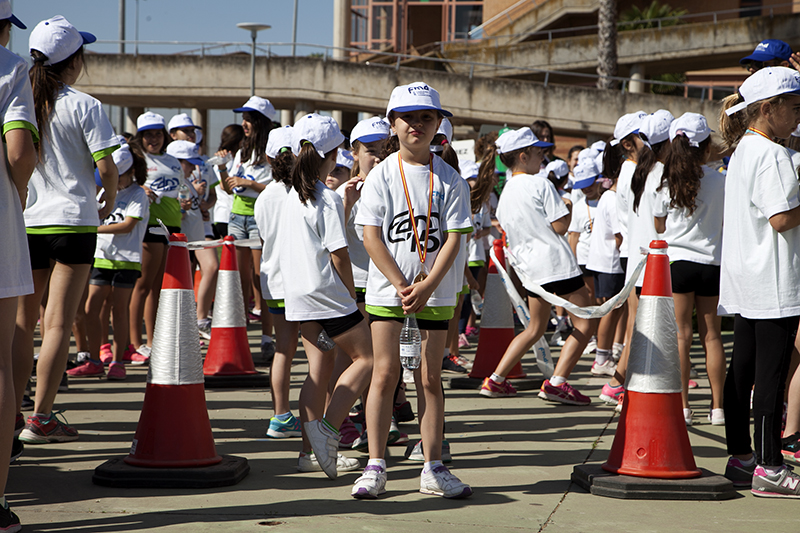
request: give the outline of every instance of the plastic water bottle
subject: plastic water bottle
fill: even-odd
[[[421,335],[415,315],[406,315],[399,339],[400,343],[400,358],[402,367],[409,370],[417,369],[420,365],[421,361]]]
[[[323,352],[331,350],[336,347],[335,343],[326,333],[324,329],[320,333],[318,337],[316,345]]]
[[[191,195],[189,187],[184,183],[179,186],[178,193],[178,197],[179,203],[191,199]],[[185,211],[182,207],[180,212],[185,213]]]
[[[98,247],[104,252],[104,256],[108,259],[113,259],[118,252],[118,248],[111,242],[107,242],[103,241],[98,243]]]
[[[477,290],[471,290],[471,302],[473,310],[476,316],[481,316],[482,312],[482,308],[484,304],[484,299]]]
[[[229,153],[224,156],[214,156],[209,158],[206,162],[208,165],[215,166],[219,165],[226,164],[233,160],[233,156]]]

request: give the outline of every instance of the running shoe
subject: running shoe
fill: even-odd
[[[749,488],[752,483],[756,465],[754,461],[751,465],[745,465],[738,459],[734,457],[730,457],[726,465],[724,477],[731,481],[735,488]]]
[[[752,479],[752,485],[751,492],[754,496],[776,498],[800,498],[800,476],[794,473],[790,467],[783,465],[777,473],[769,475],[764,468],[760,466],[755,467]]]
[[[387,479],[387,475],[385,470],[379,466],[375,465],[368,465],[364,470],[361,476],[356,480],[350,494],[355,498],[360,499],[374,499],[386,492],[385,486]]]
[[[350,411],[348,415],[353,423],[363,425],[365,422],[365,415],[362,404],[358,403],[350,409]]]
[[[480,395],[491,398],[506,397],[511,397],[516,396],[517,392],[516,390],[507,379],[500,384],[495,383],[490,377],[485,378],[479,393]]]
[[[110,364],[111,361],[113,361],[113,354],[110,343],[107,343],[100,346],[100,354],[99,359],[106,365]]]
[[[12,448],[11,453],[10,460],[9,464],[13,464],[19,457],[21,457],[24,451],[24,444],[15,436],[12,441]]]
[[[116,362],[112,362],[109,367],[107,378],[109,380],[113,380],[120,381],[126,379],[126,371],[125,367],[123,363]]]
[[[551,385],[550,380],[545,380],[542,385],[540,390],[538,396],[543,399],[570,405],[589,405],[591,402],[590,398],[584,395],[579,392],[566,382],[558,386]]]
[[[479,329],[475,327],[471,326],[467,326],[465,332],[466,336],[469,337],[478,337],[479,335]]]
[[[151,355],[151,348],[144,343],[137,348],[135,353],[131,354],[131,363],[135,365],[142,365],[148,363]]]
[[[558,347],[564,346],[565,342],[565,338],[570,334],[563,333],[559,330],[556,330],[552,335],[549,342],[549,346],[560,346]]]
[[[302,472],[314,472],[323,471],[317,460],[316,456],[313,451],[309,454],[301,453],[298,459],[297,471]],[[336,467],[338,472],[345,472],[355,470],[361,467],[357,459],[346,457],[340,454],[337,454],[337,458]]]
[[[338,434],[327,425],[323,419],[318,419],[304,423],[305,433],[309,442],[322,469],[330,479],[336,479],[338,474],[337,467]]]
[[[782,438],[782,454],[788,459],[800,463],[800,431],[789,436]]]
[[[406,446],[409,442],[409,437],[407,433],[401,432],[400,431],[398,438],[393,442],[387,445],[398,446]]]
[[[458,337],[458,344],[459,348],[468,348],[470,345],[469,341],[465,333],[461,333]]]
[[[621,413],[624,405],[624,400],[625,396],[624,392],[619,395],[619,398],[615,407],[615,412],[620,413]]]
[[[267,365],[271,365],[274,358],[275,352],[275,345],[274,341],[272,342],[265,342],[261,344],[261,360],[263,364]]]
[[[404,454],[405,458],[411,461],[418,462],[424,462],[425,460],[421,439],[413,445],[409,444]],[[442,448],[441,459],[443,463],[448,463],[452,462],[451,448],[449,443],[446,439],[442,441]]]
[[[415,416],[411,405],[409,401],[405,401],[394,406],[394,415],[395,419],[398,423],[402,423],[411,422],[415,419]]]
[[[292,415],[286,421],[282,421],[275,417],[270,417],[269,426],[266,435],[269,437],[277,439],[293,437],[300,437],[302,434],[302,429],[299,420]]]
[[[135,347],[130,343],[125,350],[123,354],[123,362],[126,364],[133,364],[133,356],[137,353]]]
[[[725,418],[724,409],[711,409],[708,415],[708,420],[712,425],[719,426],[725,426]]]
[[[616,404],[620,396],[624,391],[624,385],[619,385],[615,387],[611,386],[608,382],[603,387],[599,396],[601,400],[609,404]]]
[[[463,367],[459,364],[457,360],[457,356],[450,355],[442,359],[442,370],[451,372],[460,373],[467,373],[467,369]]]
[[[354,440],[352,445],[352,449],[355,450],[366,453],[368,453],[368,435],[365,429],[360,436]]]
[[[683,415],[685,422],[686,426],[691,426],[692,424],[692,419],[693,413],[691,409],[684,408],[683,411]]]
[[[426,472],[423,470],[420,477],[420,492],[426,494],[441,496],[447,498],[464,498],[469,497],[472,493],[470,486],[462,482],[443,465],[438,465]]]
[[[609,376],[613,377],[616,371],[616,363],[614,363],[613,359],[608,359],[602,364],[598,363],[597,361],[593,362],[591,369],[591,374],[595,376]]]
[[[211,322],[213,321],[209,318],[198,319],[197,324],[198,330],[200,337],[201,337],[207,340],[211,340]]]
[[[79,436],[77,430],[67,424],[66,420],[60,420],[56,417],[63,411],[53,411],[48,418],[44,419],[34,416],[28,416],[25,427],[19,436],[19,440],[28,444],[42,444],[54,442],[67,442],[77,440]]]
[[[8,507],[4,507],[0,504],[0,532],[7,533],[14,533],[20,531],[22,527],[18,516]]]
[[[339,429],[340,438],[339,445],[339,449],[350,449],[353,443],[360,435],[360,434],[355,425],[349,417],[345,417],[343,422]]]
[[[105,375],[104,364],[98,360],[92,360],[90,359],[84,363],[66,372],[69,376],[80,377],[101,376]]]
[[[401,435],[396,421],[393,416],[390,423],[390,428],[388,436],[387,445],[392,445],[397,442]]]
[[[24,394],[21,406],[21,410],[24,411],[29,411],[34,409],[35,402],[33,400],[30,396],[29,394]]]
[[[699,386],[697,382],[691,379],[688,382],[688,388],[690,389],[694,389],[698,387]]]
[[[66,392],[69,390],[68,377],[67,373],[65,371],[58,386],[57,392]]]
[[[595,353],[597,348],[597,340],[596,336],[593,335],[590,339],[582,354],[586,354]]]
[[[455,356],[456,358],[456,362],[461,366],[470,371],[473,367],[473,361],[459,354],[459,355]]]

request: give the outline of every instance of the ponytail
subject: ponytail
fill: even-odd
[[[637,165],[632,177],[631,184],[631,190],[633,193],[633,211],[638,213],[638,208],[646,183],[649,174],[655,166],[666,150],[670,141],[666,140],[659,143],[653,144],[649,147],[645,144],[639,152],[637,158]]]
[[[719,133],[723,140],[722,147],[725,151],[735,147],[747,131],[748,126],[761,114],[761,105],[766,102],[774,106],[779,106],[784,103],[786,99],[784,95],[779,95],[765,101],[764,100],[755,102],[749,105],[744,109],[731,115],[727,115],[726,110],[744,101],[738,92],[723,99],[720,112],[719,121]]]
[[[268,158],[268,162],[272,168],[272,176],[275,181],[281,183],[288,185],[292,185],[292,167],[295,159],[290,148],[282,148],[275,158]]]
[[[608,142],[603,153],[603,176],[616,180],[620,174],[622,163],[626,160],[623,156],[621,143],[613,146]]]
[[[460,167],[457,154],[449,142],[447,142],[444,146],[443,150],[439,155],[445,162],[456,170],[460,175]]]
[[[132,167],[134,180],[141,186],[145,184],[147,180],[147,164],[142,151],[140,147],[129,144],[130,153],[131,153],[133,161]]]
[[[326,158],[336,153],[336,149],[325,154],[325,158],[320,157],[313,145],[310,141],[304,140],[300,140],[301,148],[300,153],[297,157],[292,168],[291,177],[292,186],[297,192],[302,203],[306,204],[308,200],[315,201],[316,184],[320,178],[320,171]]]
[[[496,177],[494,165],[494,158],[492,158],[491,169],[484,171],[484,162],[482,162],[479,171],[475,184],[470,191],[470,207],[473,214],[477,213],[486,202],[488,202],[492,189],[496,184]]]
[[[664,167],[662,177],[662,182],[668,185],[671,199],[669,207],[689,209],[689,215],[693,214],[696,208],[696,199],[701,185],[700,181],[703,176],[702,166],[704,163],[706,151],[711,141],[710,136],[700,143],[698,147],[694,147],[689,144],[689,139],[684,135],[678,135],[672,141],[664,159]]]

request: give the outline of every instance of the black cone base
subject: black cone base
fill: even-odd
[[[247,476],[250,470],[249,465],[246,458],[235,456],[223,455],[220,463],[211,466],[191,468],[152,468],[131,466],[124,462],[123,457],[114,458],[97,467],[92,478],[93,483],[100,486],[130,488],[208,488],[235,485]]]
[[[270,384],[269,374],[265,373],[259,372],[255,374],[229,375],[224,375],[212,376],[208,375],[204,376],[205,388],[268,388]]]

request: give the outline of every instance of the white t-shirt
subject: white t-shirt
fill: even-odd
[[[402,183],[397,154],[392,154],[372,170],[363,187],[359,210],[355,220],[356,225],[381,227],[381,238],[409,285],[421,270],[420,259],[409,219],[409,210]],[[457,172],[437,156],[433,165],[433,202],[426,260],[429,272],[436,259],[448,232],[464,233],[471,231],[470,198],[469,186]],[[406,178],[420,241],[424,241],[429,197],[429,165],[415,166],[404,163],[403,167]],[[366,303],[373,306],[394,307],[402,305],[395,289],[372,261],[370,261],[367,288]],[[430,297],[426,305],[432,307],[455,306],[456,296],[463,286],[463,262],[459,271],[455,262]]]
[[[182,178],[182,181],[188,186],[191,198],[191,208],[184,213],[181,223],[181,231],[186,235],[189,242],[198,241],[203,241],[205,236],[204,224],[202,218],[202,214],[200,210],[200,203],[201,197],[193,185],[196,181],[204,181],[201,176],[196,176],[196,169],[194,173],[187,178]]]
[[[620,262],[620,254],[616,244],[615,235],[620,233],[620,226],[617,214],[617,193],[612,190],[608,190],[603,193],[598,202],[595,213],[594,224],[587,263],[586,267],[591,271],[609,274],[624,274]]]
[[[272,170],[270,164],[256,165],[252,163],[252,158],[248,161],[243,163],[241,160],[242,153],[240,149],[236,154],[232,163],[230,175],[255,181],[259,183],[266,184],[272,180]],[[259,193],[248,187],[235,187],[233,191],[235,195],[244,197],[257,198]]]
[[[134,183],[124,189],[117,192],[114,209],[103,221],[103,225],[109,225],[123,222],[128,216],[139,220],[130,232],[123,234],[98,234],[96,248],[94,256],[96,260],[94,266],[98,268],[116,269],[132,269],[139,270],[141,266],[142,243],[148,225],[150,202],[143,188]],[[113,244],[117,251],[109,250],[109,244]]]
[[[216,164],[213,168],[217,182],[216,190],[217,200],[213,208],[213,222],[228,224],[230,217],[231,209],[233,202],[234,195],[227,193],[220,184],[220,174]],[[232,161],[227,164],[229,176],[233,163]]]
[[[690,216],[688,208],[670,208],[670,194],[668,186],[664,184],[656,193],[653,206],[653,217],[667,217],[666,230],[662,237],[669,245],[668,253],[670,261],[689,261],[702,264],[720,265],[724,203],[725,176],[714,169],[703,165],[703,175],[695,202],[695,210]]]
[[[0,206],[0,225],[4,229],[0,234],[0,273],[0,299],[31,294],[34,289],[27,238],[25,232],[25,225],[18,192],[8,173],[5,152],[0,149]],[[28,66],[23,60],[0,45],[0,111],[4,128],[10,123],[15,122],[26,123],[19,125],[36,129],[33,95],[28,75]]]
[[[331,260],[331,253],[347,246],[345,231],[344,208],[341,198],[318,180],[316,186],[316,199],[302,204],[296,191],[292,187],[285,198],[279,229],[280,270],[285,273],[291,273],[291,280],[287,279],[284,285],[284,296],[287,321],[302,321],[328,319],[346,316],[358,310],[356,303],[336,271]]]
[[[632,201],[631,180],[636,167],[636,163],[629,159],[624,161],[621,167],[617,182],[617,194],[616,198],[617,206],[617,215],[622,241],[620,248],[620,257],[625,258],[629,258],[628,213],[628,204]]]
[[[493,188],[489,196],[489,210],[491,222],[497,219],[496,215],[496,211],[499,200],[499,196]],[[496,227],[492,225],[490,232],[485,238],[484,246],[487,251],[492,248],[494,241],[501,238],[502,236],[500,232]]]
[[[655,200],[656,190],[662,180],[663,163],[657,161],[645,180],[645,186],[638,204],[638,208],[634,213],[634,194],[630,190],[627,204],[628,212],[627,217],[628,239],[629,245],[628,249],[629,257],[626,274],[626,282],[631,278],[635,269],[642,257],[641,248],[648,249],[652,241],[661,238],[655,230],[653,211],[653,205]],[[637,288],[643,285],[644,271],[642,271],[636,283]]]
[[[363,243],[363,226],[355,226],[355,220],[361,200],[360,197],[352,207],[350,213],[346,226],[346,233],[348,245],[348,250],[350,257],[354,280],[354,287],[366,290],[370,258]],[[341,184],[336,191],[344,201],[345,190],[346,184]]]
[[[730,160],[725,184],[724,225],[722,244],[719,314],[738,314],[747,318],[780,318],[800,315],[800,226],[778,234],[769,223],[769,218],[797,207],[800,203],[797,173],[786,149],[756,134],[748,134],[743,137]]]
[[[586,265],[589,255],[589,248],[592,237],[594,221],[598,200],[589,200],[584,196],[573,204],[572,216],[568,230],[569,233],[579,233],[579,239],[576,248],[576,252],[577,260],[579,265]]]
[[[539,285],[571,278],[582,275],[576,259],[565,237],[556,233],[551,224],[569,214],[568,209],[550,181],[544,178],[522,173],[507,183],[500,198],[497,210],[497,217],[506,234],[508,243],[521,268],[531,281]]]
[[[183,180],[183,170],[179,161],[169,154],[154,155],[149,153],[145,153],[148,174],[145,186],[151,189],[158,198],[151,206],[149,224],[157,224],[157,219],[161,219],[166,226],[181,227],[182,219],[178,199],[179,187]]]
[[[284,293],[282,277],[280,266],[280,256],[278,247],[279,239],[278,233],[283,207],[291,187],[276,181],[271,181],[257,198],[254,208],[254,217],[263,243],[260,270],[260,276],[262,295],[265,300],[280,300],[284,298]]]
[[[41,151],[39,160],[29,182],[27,204],[24,213],[26,227],[51,226],[98,226],[100,222],[97,207],[93,154],[103,154],[107,150],[120,145],[100,102],[94,98],[65,85],[58,92],[53,111],[41,135]]]
[[[467,242],[468,262],[486,262],[486,255],[485,238],[474,239],[471,235]],[[491,227],[491,209],[488,202],[482,205],[478,212],[472,215],[473,234],[477,234],[484,229]]]

